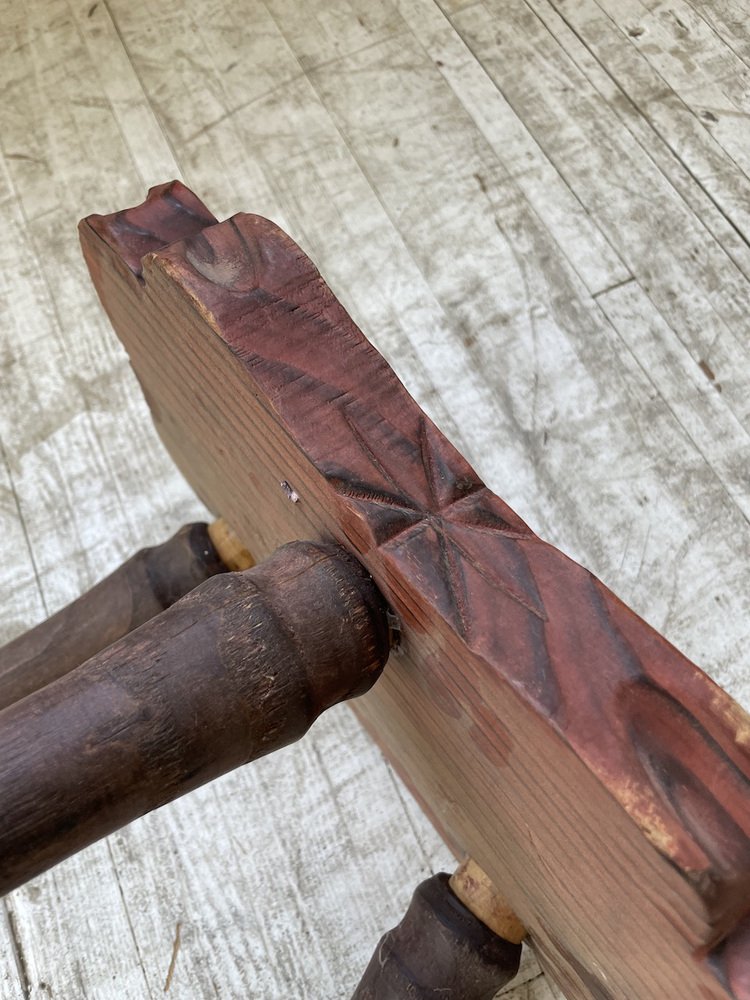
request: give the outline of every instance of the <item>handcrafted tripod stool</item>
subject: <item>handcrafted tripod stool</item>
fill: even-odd
[[[525,928],[543,967],[571,1000],[750,1000],[750,719],[724,692],[581,567],[541,540],[487,487],[427,418],[343,310],[303,252],[268,220],[242,214],[220,224],[187,188],[175,183],[152,190],[145,204],[108,217],[91,216],[80,225],[84,253],[99,296],[131,358],[162,440],[205,504],[228,522],[257,559],[293,542],[255,570],[210,579],[171,608],[70,671],[36,665],[45,687],[22,681],[24,657],[16,646],[10,690],[26,696],[0,711],[0,793],[7,817],[0,832],[0,887],[5,891],[108,831],[223,771],[299,736],[324,706],[371,688],[355,709],[457,854],[472,856],[472,868],[420,888],[400,929],[382,940],[357,997],[451,996],[483,1000],[514,972],[522,929],[507,912],[495,938],[485,936],[488,917],[469,870],[500,891]],[[452,960],[440,971],[414,944],[419,935]],[[478,962],[462,983],[456,964]],[[397,648],[381,678],[374,683],[396,638]],[[218,567],[206,546],[205,575]]]

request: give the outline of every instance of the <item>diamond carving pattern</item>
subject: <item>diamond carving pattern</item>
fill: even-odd
[[[337,474],[329,477],[339,494],[354,506],[368,523],[378,544],[427,570],[440,607],[463,638],[470,638],[472,624],[468,574],[471,569],[485,584],[514,601],[542,620],[546,618],[537,590],[520,565],[523,559],[516,542],[532,536],[530,530],[510,509],[492,495],[461,458],[457,464],[451,460],[457,453],[421,414],[416,438],[409,441],[382,419],[366,431],[345,414],[353,436],[374,473],[371,481]]]

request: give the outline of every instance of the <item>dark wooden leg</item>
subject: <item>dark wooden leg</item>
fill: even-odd
[[[325,708],[366,691],[379,676],[390,649],[390,637],[385,602],[366,571],[340,548],[297,542],[285,546],[254,570],[217,575],[150,621],[55,682],[0,711],[0,895],[8,891],[122,825],[221,774],[300,738]]]
[[[209,535],[209,526],[202,522],[183,526],[172,538],[160,545],[142,549],[85,594],[36,627],[13,640],[0,650],[0,710],[64,675],[115,641],[155,616],[210,577],[227,570]]]
[[[504,939],[493,932],[465,906],[451,888],[449,874],[441,873],[426,880],[417,887],[403,920],[380,940],[352,1000],[489,1000],[517,974],[522,945]]]

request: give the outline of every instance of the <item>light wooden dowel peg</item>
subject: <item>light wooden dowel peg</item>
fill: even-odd
[[[497,935],[515,944],[520,944],[527,935],[526,929],[489,877],[472,858],[466,858],[450,879],[450,888],[470,911]]]
[[[243,571],[251,568],[256,564],[256,560],[224,518],[219,518],[208,525],[208,535],[222,562],[229,571]]]

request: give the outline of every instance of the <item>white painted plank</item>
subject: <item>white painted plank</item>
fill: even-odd
[[[2,561],[0,568],[0,589],[6,596],[3,605],[3,615],[0,624],[0,646],[47,616],[48,612],[40,589],[34,551],[29,539],[27,529],[21,515],[19,500],[7,463],[4,449],[0,440],[0,532],[6,552],[14,555]]]
[[[448,16],[472,5],[477,0],[437,0],[437,6]]]
[[[598,302],[659,397],[664,401],[686,438],[682,447],[675,441],[680,469],[675,471],[690,496],[691,514],[698,524],[707,516],[721,518],[725,527],[718,530],[715,520],[708,525],[709,547],[698,555],[688,537],[679,545],[670,574],[673,590],[658,626],[677,640],[684,635],[681,646],[739,701],[750,706],[750,675],[746,653],[748,637],[743,626],[737,631],[734,615],[743,613],[744,597],[736,598],[732,591],[748,586],[746,571],[750,561],[750,464],[750,434],[721,403],[722,387],[710,370],[699,371],[638,285],[632,282],[599,297]],[[655,523],[648,520],[634,522],[623,551],[622,572],[638,575],[665,576],[663,560],[649,564],[648,548]],[[685,458],[688,450],[699,453],[705,462],[691,466]],[[726,627],[726,643],[717,640]],[[733,565],[741,572],[738,578],[733,576]],[[730,550],[737,545],[734,561]],[[674,602],[675,593],[680,593],[679,603]],[[715,499],[707,499],[711,490]]]
[[[91,1000],[117,996],[125,1000],[143,1000],[161,995],[148,989],[130,922],[107,843],[103,842],[92,847],[71,862],[66,862],[11,894],[7,901],[24,965],[29,1000],[48,1000],[49,996]]]
[[[431,0],[400,0],[398,7],[404,19],[432,59],[473,120],[507,173],[507,183],[515,183],[590,291],[595,294],[632,276],[586,211],[466,45]]]
[[[750,66],[750,28],[746,0],[689,0],[690,7],[699,13],[729,50],[739,56],[746,66]]]
[[[627,0],[621,3],[603,0],[601,7],[617,26],[625,29],[631,47],[640,51],[666,84],[703,123],[726,153],[724,169],[735,164],[747,176],[750,171],[750,69],[716,34],[709,24],[685,0]]]
[[[283,24],[285,33],[303,70],[307,71],[321,65],[352,54],[391,37],[403,30],[404,26],[395,5],[389,2],[373,4],[365,0],[345,0],[335,3],[313,3],[306,7],[305,17],[299,17],[299,7],[295,0],[267,0],[266,5],[278,24]]]
[[[732,224],[722,231],[710,225],[711,231],[747,275],[747,241],[750,236],[750,213],[747,208],[750,185],[741,158],[730,155],[731,151],[720,135],[723,118],[731,122],[739,112],[736,106],[727,109],[721,120],[717,116],[730,99],[711,96],[722,87],[717,81],[727,77],[730,68],[723,67],[711,77],[706,66],[702,75],[687,52],[686,37],[695,33],[706,63],[711,64],[710,49],[704,43],[715,38],[703,21],[703,32],[678,28],[690,14],[673,3],[670,12],[650,10],[638,0],[623,3],[589,0],[573,5],[555,0],[552,5],[601,65],[603,70],[632,102],[629,114],[621,104],[615,106],[622,119],[634,124],[639,113],[651,125],[666,146]],[[738,230],[745,243],[738,255],[733,229]],[[737,129],[732,128],[733,138],[746,146]],[[735,70],[740,69],[739,61],[733,56]]]
[[[69,0],[69,8],[86,50],[92,70],[96,73],[95,92],[108,101],[111,111],[136,172],[144,188],[163,183],[165,179],[181,178],[175,154],[159,124],[147,95],[142,88],[105,3],[92,0]],[[100,212],[115,211],[122,204],[113,202],[101,206]]]
[[[697,365],[702,359],[723,377],[727,402],[743,421],[748,418],[748,345],[744,333],[744,313],[740,306],[747,280],[681,198],[639,142],[621,124],[613,110],[550,32],[550,25],[582,60],[589,56],[576,37],[546,3],[533,1],[536,13],[520,2],[506,5],[478,4],[456,15],[455,22],[517,113],[525,122],[670,325],[686,343]],[[495,30],[498,16],[504,19],[504,32]],[[602,69],[586,65],[587,75]]]
[[[6,1000],[23,996],[26,991],[25,970],[19,960],[15,928],[5,901],[0,909],[0,941],[7,959],[0,967],[0,997]]]

